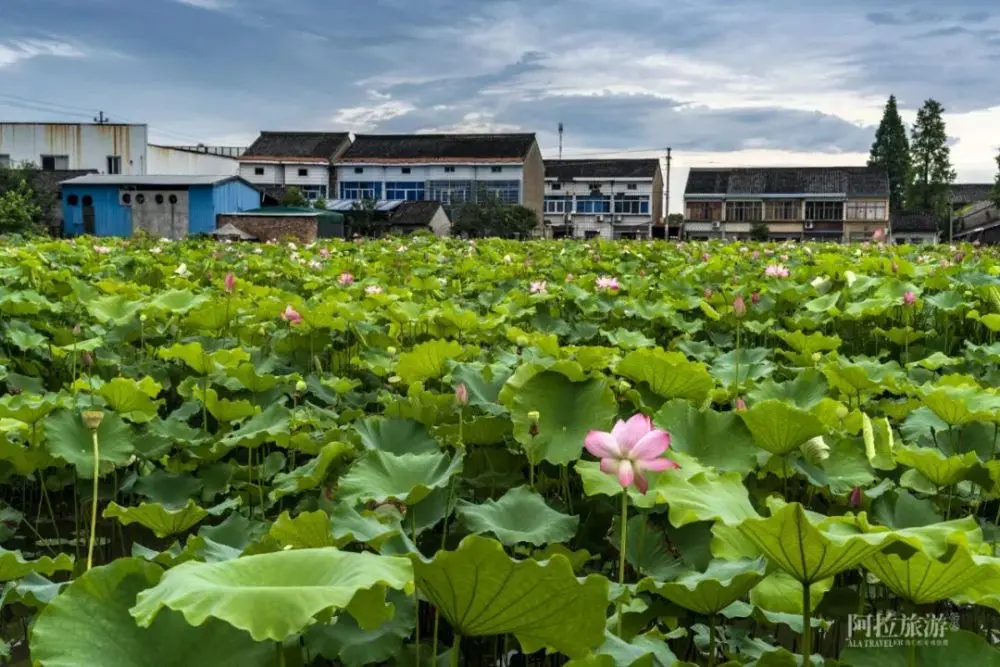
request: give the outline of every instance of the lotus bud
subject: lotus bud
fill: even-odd
[[[735,407],[737,412],[744,412],[748,409],[745,401],[743,397],[738,397],[735,403]]]
[[[302,393],[307,390],[307,386],[306,382],[300,379],[295,383],[295,389],[296,393]]]
[[[145,314],[141,314],[139,318],[140,322],[144,322],[148,321],[148,316]]]
[[[633,386],[625,380],[620,380],[618,384],[618,391],[623,394],[630,390]]]
[[[894,274],[898,273],[899,269],[897,262],[893,261],[891,265],[891,269]]]
[[[467,405],[469,400],[468,387],[463,383],[459,383],[455,389],[455,398],[458,405],[463,406]]]
[[[849,503],[851,507],[856,509],[861,507],[863,502],[863,493],[861,487],[854,487],[849,496]]]
[[[386,350],[389,355],[395,355],[397,352],[397,348],[391,346],[386,349]]]
[[[235,277],[232,272],[228,272],[225,277],[224,282],[224,288],[226,292],[232,292],[235,286]]]
[[[538,426],[538,422],[540,418],[540,413],[537,411],[531,411],[528,413],[528,417],[531,421],[531,424],[529,428],[529,434],[533,437],[537,436],[539,431]]]
[[[102,422],[104,414],[102,411],[96,410],[82,412],[82,418],[88,429],[95,432],[99,428]]]
[[[84,367],[90,367],[93,363],[93,358],[92,354],[88,351],[84,351],[81,356],[81,360]]]
[[[822,436],[817,436],[804,443],[800,448],[801,453],[808,463],[814,465],[818,465],[830,457],[830,448],[825,442]]]
[[[849,415],[849,411],[847,407],[842,404],[839,404],[836,409],[835,413],[839,421],[843,421]]]
[[[737,295],[733,302],[733,306],[732,306],[734,314],[738,317],[743,317],[746,313],[746,305],[744,300],[741,295]]]
[[[903,296],[903,302],[905,306],[913,306],[916,302],[916,295],[911,291],[906,291]]]
[[[712,296],[713,293],[711,288],[710,287],[706,287],[704,291],[704,298],[705,300],[709,300]]]
[[[72,333],[74,336],[78,336],[82,333],[82,329],[80,325],[76,324],[72,329]]]
[[[821,353],[817,352],[814,352],[811,356],[812,361],[814,362],[818,362],[820,361],[822,357]]]
[[[759,305],[760,301],[760,293],[758,292],[754,292],[751,297],[751,301],[754,306]]]

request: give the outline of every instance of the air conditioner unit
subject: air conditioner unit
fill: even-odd
[[[804,229],[807,230],[813,230],[815,225],[815,223],[811,221],[808,221],[804,223]]]
[[[571,213],[566,213],[564,217],[564,221],[568,223],[573,221],[573,214]]]
[[[604,222],[604,215],[597,215],[597,222],[602,223]]]
[[[713,221],[712,224],[712,230],[717,231],[721,229],[722,225],[721,221]]]
[[[624,219],[622,215],[616,215],[615,218],[615,222],[621,223],[623,220]]]

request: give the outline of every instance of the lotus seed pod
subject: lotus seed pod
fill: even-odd
[[[101,426],[104,414],[102,411],[91,410],[93,411],[84,411],[82,414],[83,421],[90,430],[96,430]]]
[[[297,380],[295,387],[295,391],[298,393],[302,393],[307,390],[307,386],[306,382],[302,380]]]

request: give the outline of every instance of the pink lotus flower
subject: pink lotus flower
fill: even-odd
[[[854,487],[849,496],[849,503],[851,507],[856,509],[861,507],[863,502],[863,493],[861,487]]]
[[[320,256],[324,258],[328,258],[330,254],[329,250],[326,248],[321,248],[319,252]]]
[[[760,301],[760,296],[759,292],[754,292],[751,296],[751,301],[754,306],[759,305]]]
[[[365,292],[370,295],[374,295],[382,293],[382,287],[378,285],[370,285],[365,287]]]
[[[281,319],[288,322],[291,325],[295,325],[302,322],[302,316],[289,305],[288,305],[281,315]]]
[[[790,257],[786,254],[784,254],[780,256],[781,261],[783,262],[787,262],[789,258]]]
[[[458,404],[463,406],[467,404],[469,399],[468,390],[467,386],[463,383],[461,383],[456,386],[455,391],[455,397]]]
[[[108,254],[111,252],[111,248],[107,246],[97,245],[93,247],[94,251],[99,254]]]
[[[619,483],[626,488],[633,485],[643,494],[648,490],[648,481],[645,476],[646,471],[659,472],[680,467],[677,463],[661,456],[670,448],[670,435],[665,431],[653,428],[650,418],[642,414],[636,414],[627,421],[618,420],[611,432],[590,431],[585,438],[584,446],[588,452],[600,459],[600,469],[606,474],[617,476]]]
[[[916,300],[916,295],[911,291],[906,291],[903,296],[903,303],[907,306],[911,306],[915,304]]]
[[[734,300],[732,306],[734,314],[738,317],[741,317],[745,315],[747,310],[745,302],[741,295],[737,295]]]
[[[226,292],[233,292],[235,285],[235,277],[232,272],[228,272],[224,279],[224,287]]]
[[[713,292],[711,288],[707,286],[704,290],[704,299],[707,300],[711,299]]]
[[[601,276],[596,281],[596,286],[600,289],[608,289],[614,291],[620,289],[620,285],[616,278],[608,276]]]
[[[874,231],[873,235],[873,239],[877,242],[882,242],[885,237],[885,232],[884,228],[879,228]]]
[[[567,274],[566,279],[565,277],[566,282],[571,282],[575,279],[574,278],[573,274],[569,273],[571,274]]]
[[[338,282],[342,285],[349,285],[353,283],[354,279],[353,275],[347,272],[345,272],[339,275]]]
[[[760,252],[756,250],[752,252],[751,257],[754,260],[758,260],[760,257]]]
[[[535,281],[531,283],[530,288],[530,292],[533,294],[542,294],[546,293],[547,281]]]
[[[703,253],[701,257],[701,258],[703,262],[707,262],[711,259],[709,253]]]
[[[736,399],[735,407],[737,412],[742,412],[747,410],[747,406],[745,400],[741,396]]]
[[[789,270],[781,264],[771,264],[766,267],[765,274],[766,276],[771,277],[787,278],[790,274]]]

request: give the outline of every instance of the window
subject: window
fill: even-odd
[[[43,171],[68,170],[69,167],[68,156],[64,155],[41,155],[41,166]]]
[[[626,215],[649,215],[649,198],[638,196],[617,197],[614,202],[614,213]]]
[[[428,183],[427,200],[438,201],[444,204],[469,202],[474,201],[473,181],[432,181]]]
[[[11,165],[10,154],[0,154],[0,168],[9,168]]]
[[[168,198],[168,202],[171,204],[177,204],[178,200],[178,198],[175,194],[171,194]]]
[[[576,212],[586,214],[595,214],[610,213],[610,197],[598,196],[577,197],[577,201]]]
[[[627,190],[636,190],[638,189],[638,185],[633,183],[634,184],[627,184]]]
[[[444,166],[444,172],[447,173],[455,173],[455,167],[446,166],[445,168]]]
[[[584,232],[584,239],[589,240],[600,237],[600,232],[598,231],[589,230]]]
[[[846,220],[882,221],[887,219],[887,202],[883,201],[851,201],[846,204]]]
[[[74,194],[67,196],[67,204],[70,206],[75,206],[78,204],[79,200],[78,196]]]
[[[556,191],[560,191],[561,189],[561,183],[554,183],[552,184],[551,185],[551,190]]]
[[[699,221],[720,221],[722,218],[722,202],[688,202],[686,206],[686,218],[690,220]]]
[[[354,167],[354,173],[357,174],[363,174],[364,172],[364,168],[360,167],[356,167],[355,169]]]
[[[425,184],[422,182],[388,182],[385,184],[386,192],[385,198],[388,200],[400,201],[419,201],[424,199],[425,191]]]
[[[404,174],[410,174],[411,172],[411,168],[409,167],[402,167],[401,169],[401,173]]]
[[[547,214],[563,214],[572,212],[572,197],[561,197],[545,197],[544,202],[544,212]]]
[[[516,204],[520,203],[520,181],[488,181],[479,183],[478,201],[484,202],[494,198],[505,204]]]
[[[357,200],[370,199],[377,200],[381,198],[381,183],[375,182],[344,182],[340,184],[340,199]]]
[[[144,194],[139,193],[141,194],[137,194],[135,200],[137,204],[144,204],[145,200],[145,198]]]
[[[162,205],[164,202],[164,198],[162,194],[156,194],[154,200],[155,198],[155,203],[158,205]]]
[[[299,178],[300,177],[307,177],[309,172],[307,168],[300,168],[297,170]]]
[[[327,185],[297,185],[297,187],[309,201],[315,201],[320,198],[326,198],[327,194]]]
[[[492,167],[491,168],[491,173],[501,173],[502,171],[502,167],[500,166],[494,166]]]
[[[112,156],[107,156],[106,164],[107,166],[106,173],[116,175],[121,173],[121,156],[114,155]]]
[[[842,221],[844,218],[844,202],[836,201],[807,201],[805,205],[805,219],[809,221]]]
[[[264,167],[255,167],[254,172],[255,176],[262,176],[266,173]]]
[[[84,195],[82,198],[82,205],[85,207],[91,207],[93,204],[92,196],[88,195]]]
[[[762,218],[762,201],[730,201],[726,203],[726,221],[760,221]]]
[[[796,220],[800,219],[801,204],[796,201],[768,201],[765,206],[765,212],[764,219],[774,221],[781,221]]]
[[[131,202],[132,198],[131,194],[126,193],[122,195],[122,201],[125,205],[129,205]]]

